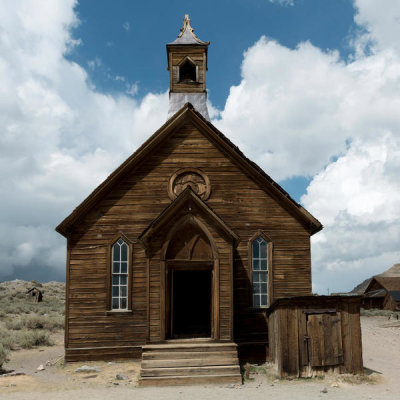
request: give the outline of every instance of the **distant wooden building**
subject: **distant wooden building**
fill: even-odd
[[[25,293],[28,294],[32,297],[33,302],[37,303],[42,302],[43,298],[43,295],[41,291],[36,287],[32,287]]]
[[[400,276],[385,276],[384,274],[381,276],[376,276],[372,278],[364,293],[362,304],[362,308],[368,309],[375,308],[396,311],[400,311]]]
[[[152,378],[167,379],[167,371],[155,368],[161,366],[174,367],[173,374],[182,375],[179,382],[185,382],[186,364],[176,359],[179,352],[190,353],[193,358],[201,359],[208,352],[220,355],[214,359],[209,355],[209,365],[201,360],[198,366],[191,365],[191,373],[200,383],[206,367],[208,375],[218,375],[220,380],[237,382],[240,377],[237,360],[237,348],[242,359],[266,359],[268,336],[266,308],[278,298],[311,295],[311,270],[310,237],[322,229],[322,225],[257,165],[251,161],[222,133],[209,120],[206,102],[206,79],[208,42],[203,42],[195,36],[186,15],[179,37],[167,46],[168,68],[170,75],[170,102],[169,119],[56,228],[67,240],[66,316],[65,345],[67,361],[143,356],[142,383]]]

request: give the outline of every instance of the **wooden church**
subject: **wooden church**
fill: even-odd
[[[167,45],[168,67],[170,79],[170,99],[168,120],[153,135],[99,186],[55,229],[67,239],[66,308],[65,349],[67,361],[126,358],[142,358],[141,382],[176,380],[180,382],[240,382],[239,360],[265,360],[268,352],[267,309],[276,299],[311,295],[311,270],[310,237],[322,229],[321,223],[299,204],[258,166],[248,158],[210,122],[206,100],[206,79],[208,42],[202,42],[195,34],[186,15],[178,39]]]

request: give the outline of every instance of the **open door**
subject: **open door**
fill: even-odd
[[[211,286],[212,280],[210,269],[200,270],[196,269],[173,269],[171,276],[171,338],[188,338],[211,337],[212,306],[211,308],[212,292]]]

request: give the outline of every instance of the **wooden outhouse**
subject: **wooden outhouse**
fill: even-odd
[[[277,375],[281,377],[309,377],[329,372],[363,374],[363,369],[360,321],[360,306],[361,296],[307,296],[276,300],[267,311],[268,317],[269,341],[270,359],[274,364]]]
[[[168,365],[176,376],[199,375],[197,383],[205,373],[226,381],[238,379],[237,349],[241,358],[265,360],[268,346],[268,330],[265,309],[278,298],[311,295],[310,236],[322,229],[322,225],[256,164],[248,159],[233,143],[210,122],[206,100],[206,80],[208,43],[196,38],[187,15],[178,38],[167,46],[168,68],[170,75],[170,104],[168,120],[67,217],[56,229],[68,239],[67,253],[65,349],[67,361],[143,356],[142,378],[166,377],[169,371],[156,369]],[[179,361],[179,352],[188,353],[198,364],[187,369],[188,362]],[[153,352],[168,359],[157,360]]]

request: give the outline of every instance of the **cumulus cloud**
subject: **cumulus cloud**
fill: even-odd
[[[0,194],[2,209],[0,228],[0,279],[5,279],[19,273],[21,278],[34,268],[53,274],[48,278],[64,276],[65,256],[65,242],[54,230],[55,226],[140,144],[164,122],[167,114],[168,94],[148,94],[140,103],[123,94],[113,96],[99,93],[90,81],[84,68],[66,59],[65,54],[78,44],[70,35],[71,28],[79,23],[74,12],[75,1],[70,0],[48,1],[43,0],[34,2],[18,1],[0,1],[2,11],[0,19]],[[98,66],[99,61],[95,60],[87,67],[92,68]]]
[[[327,281],[334,290],[350,289],[362,280],[387,268],[399,260],[400,215],[399,188],[395,181],[400,174],[400,166],[396,159],[400,142],[400,50],[398,45],[400,4],[397,0],[389,0],[383,8],[373,0],[356,0],[355,5],[355,20],[359,28],[353,40],[354,54],[344,62],[336,51],[324,51],[307,42],[301,43],[294,49],[290,49],[267,37],[263,37],[245,52],[241,71],[242,79],[239,85],[232,87],[225,106],[215,123],[253,159],[277,180],[300,176],[313,177],[306,196],[302,198],[303,203],[325,226],[325,230],[313,239],[312,258],[315,267],[313,276],[315,290],[325,290]]]
[[[391,133],[378,133],[376,138],[365,141],[357,139],[351,144],[346,154],[340,157],[315,176],[302,199],[303,204],[314,213],[324,217],[325,229],[313,239],[314,287],[321,290],[330,286],[331,290],[350,290],[358,282],[387,268],[400,259],[400,182],[398,178],[400,170],[400,141]]]

